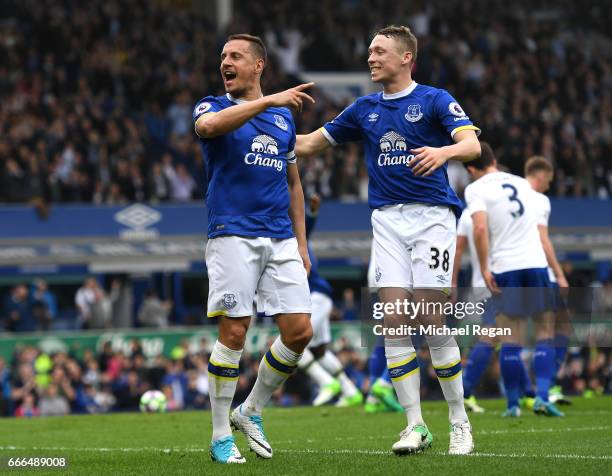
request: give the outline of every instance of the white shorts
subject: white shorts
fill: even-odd
[[[310,295],[306,272],[299,252],[296,239],[253,238],[234,236],[222,236],[208,240],[206,248],[206,261],[209,279],[209,292],[207,310],[208,317],[226,316],[233,317],[241,317],[252,316],[256,291],[258,305],[262,311],[271,316],[286,313],[311,313]]]
[[[372,242],[371,247],[370,259],[369,261],[367,275],[367,284],[369,289],[373,290],[377,288],[376,279],[376,269],[374,253],[374,242]]]
[[[449,207],[421,204],[399,204],[373,210],[372,221],[374,240],[375,287],[399,287],[408,289],[419,288],[434,288],[446,290],[450,288],[456,244],[456,217]]]
[[[323,344],[328,344],[331,342],[330,317],[333,306],[333,301],[328,295],[318,292],[312,292],[311,295],[312,306],[311,323],[313,330],[313,336],[308,346],[309,347],[316,347]]]

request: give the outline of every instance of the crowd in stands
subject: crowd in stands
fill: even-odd
[[[33,346],[20,346],[8,361],[0,357],[0,416],[28,417],[100,413],[115,411],[138,411],[141,394],[148,390],[159,389],[166,395],[169,411],[209,408],[207,366],[209,356],[209,343],[203,340],[196,346],[185,341],[171,351],[169,356],[146,356],[139,341],[134,338],[128,351],[115,349],[109,340],[97,353],[88,348],[77,353],[61,351],[48,354]],[[564,367],[559,371],[558,380],[567,395],[582,395],[589,397],[612,392],[612,353],[607,349],[572,348]],[[273,396],[272,405],[289,406],[310,403],[316,394],[316,389],[305,374],[298,370]],[[370,384],[367,368],[366,354],[353,348],[345,342],[338,342],[338,355],[345,366],[347,374],[363,392],[367,392]],[[245,352],[240,364],[241,370],[234,404],[244,401],[255,381],[261,354]],[[429,357],[428,349],[419,350],[419,362],[421,369],[421,390],[423,399],[442,399],[439,385]],[[499,396],[499,371],[495,360],[479,389],[479,396]]]
[[[521,173],[525,158],[537,153],[552,159],[558,169],[552,195],[612,197],[612,50],[609,29],[612,14],[605,1],[578,2],[543,0],[536,2],[469,0],[449,0],[439,9],[435,2],[396,2],[388,0],[302,2],[291,0],[271,4],[258,0],[235,0],[233,21],[222,31],[205,11],[192,11],[186,2],[39,0],[10,0],[0,4],[0,162],[0,202],[85,202],[119,204],[135,201],[185,201],[201,199],[205,186],[205,168],[192,123],[192,107],[202,96],[223,93],[218,67],[220,47],[227,33],[248,31],[263,36],[269,47],[269,62],[264,77],[264,92],[276,92],[297,83],[303,71],[366,71],[367,48],[372,32],[388,23],[409,23],[420,41],[414,77],[417,81],[448,89],[459,101],[512,172]],[[317,192],[325,198],[366,199],[367,179],[360,146],[350,145],[299,162],[307,193]],[[346,104],[316,89],[317,104],[296,117],[299,130],[308,133],[336,115]],[[467,180],[460,167],[454,167],[450,177],[460,194]]]

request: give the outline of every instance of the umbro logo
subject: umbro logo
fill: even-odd
[[[115,214],[114,219],[123,225],[136,230],[142,230],[160,221],[161,219],[161,213],[154,209],[141,204],[135,204],[128,207]]]
[[[378,119],[379,115],[376,113],[372,113],[368,115],[368,121],[370,122],[374,122]]]

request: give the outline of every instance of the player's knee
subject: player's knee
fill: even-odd
[[[287,346],[293,350],[301,353],[306,347],[312,338],[313,334],[313,331],[309,321],[300,326],[294,329],[289,336],[285,336],[284,340]]]
[[[225,345],[233,349],[242,349],[244,345],[246,339],[247,327],[237,324],[229,326],[220,331],[220,341]]]

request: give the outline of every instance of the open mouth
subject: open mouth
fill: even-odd
[[[223,73],[223,77],[226,83],[229,83],[233,81],[236,77],[237,76],[235,72],[231,71],[226,71]]]

